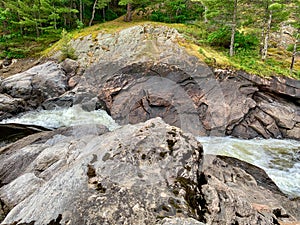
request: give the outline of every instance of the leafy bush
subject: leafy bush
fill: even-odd
[[[220,47],[229,48],[230,43],[230,39],[231,35],[230,27],[221,27],[221,28],[216,31],[215,31],[210,34],[209,34],[207,39],[208,43],[212,46],[216,46]]]
[[[220,47],[229,48],[230,44],[231,36],[231,28],[227,26],[226,27],[222,27],[216,31],[215,31],[208,35],[207,41],[211,46],[215,46]],[[254,35],[250,34],[245,34],[242,32],[236,31],[235,36],[235,48],[236,50],[241,49],[252,49],[256,47],[259,43],[259,42],[258,38]]]

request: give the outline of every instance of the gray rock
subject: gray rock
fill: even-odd
[[[228,135],[246,138],[262,137],[267,138],[279,138],[284,137],[298,139],[296,125],[299,115],[300,82],[289,78],[275,78],[266,79],[240,71],[235,72],[230,70],[217,69],[213,71],[197,58],[193,56],[183,47],[177,44],[185,39],[174,29],[163,26],[156,26],[145,24],[127,28],[113,34],[99,33],[95,39],[90,35],[73,40],[69,43],[75,50],[78,57],[79,70],[85,71],[83,75],[79,74],[69,80],[72,95],[74,104],[85,104],[85,108],[89,110],[94,109],[94,97],[100,98],[95,104],[106,110],[111,116],[121,124],[136,123],[145,121],[150,118],[161,117],[165,122],[197,135],[208,135],[221,136]],[[264,95],[266,99],[260,100],[259,94]],[[282,98],[280,102],[271,100],[275,98]]]
[[[263,170],[244,162],[227,157],[208,155],[204,159],[202,177],[203,180],[201,190],[203,197],[203,202],[205,206],[204,216],[207,224],[263,224],[267,225],[272,224],[281,224],[281,222],[294,221],[299,220],[299,211],[300,201],[294,202],[297,204],[292,203],[288,213],[283,205],[288,199],[281,193],[278,188],[265,173]]]
[[[165,218],[159,223],[157,224],[162,225],[205,225],[205,224],[196,220],[192,218]]]
[[[72,59],[67,58],[61,63],[60,64],[66,73],[68,77],[71,77],[75,75],[77,70],[79,67],[79,65],[77,61],[76,60],[72,60]]]
[[[5,187],[0,188],[0,197],[4,204],[10,208],[12,208],[18,204],[29,196],[33,193],[39,188],[41,187],[44,182],[41,178],[37,178],[33,173],[25,173],[24,175],[20,176],[7,185],[3,186]],[[25,186],[23,185],[26,184]]]
[[[6,217],[2,224],[23,223],[29,223],[33,221],[37,224],[46,224],[60,217],[60,224],[154,224],[161,218],[172,216],[178,216],[185,218],[192,216],[197,217],[198,208],[189,206],[195,201],[197,194],[197,175],[201,161],[202,147],[191,135],[182,133],[179,129],[165,124],[161,119],[148,120],[145,124],[138,124],[134,126],[129,125],[110,133],[99,136],[88,135],[78,139],[63,137],[54,142],[47,142],[35,148],[39,152],[27,167],[20,167],[20,173],[34,173],[45,180],[44,184],[24,200],[14,207]],[[13,153],[9,158],[23,157],[20,151]],[[26,152],[34,152],[30,148],[35,147],[32,145],[27,147]],[[28,185],[25,179],[20,179],[24,185]]]
[[[60,129],[33,135],[0,149],[0,179],[2,183],[0,190],[1,208],[10,210],[1,224],[50,224],[54,223],[68,224],[198,224],[275,224],[299,220],[299,201],[292,201],[283,195],[263,170],[239,160],[220,156],[203,156],[201,144],[190,134],[184,133],[178,128],[166,124],[159,117],[139,124],[125,126],[109,133],[106,128],[89,125]],[[24,187],[21,191],[19,187]]]
[[[20,98],[14,98],[6,94],[0,94],[0,120],[2,120],[12,116],[23,111],[24,111],[25,105],[26,105],[24,100]]]
[[[22,73],[17,74],[9,77],[1,81],[0,90],[2,93],[6,93],[15,98],[21,98],[26,101],[27,105],[31,107],[36,107],[40,105],[43,101],[50,98],[57,97],[64,93],[67,89],[67,80],[64,72],[61,67],[57,64],[53,62],[46,62],[46,63],[36,66]]]

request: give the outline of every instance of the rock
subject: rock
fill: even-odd
[[[6,94],[0,94],[0,120],[2,120],[11,117],[11,116],[21,112],[24,111],[25,105],[26,105],[23,99],[19,98],[14,98]]]
[[[60,64],[66,73],[67,76],[69,77],[73,77],[76,73],[76,72],[79,67],[79,65],[77,61],[76,60],[72,60],[72,59],[67,58],[61,63]]]
[[[32,193],[22,193],[28,197],[11,209],[2,224],[25,223],[46,224],[59,218],[61,224],[149,224],[155,224],[166,217],[180,217],[183,222],[184,218],[197,217],[199,210],[195,204],[197,196],[197,175],[202,154],[202,147],[192,135],[182,133],[178,128],[167,125],[160,119],[152,119],[143,124],[128,125],[114,131],[100,136],[88,134],[78,139],[64,136],[54,136],[46,142],[35,143],[13,152],[6,150],[5,158],[13,163],[13,159],[24,158],[24,153],[36,156],[19,167],[19,176],[28,173],[34,173],[37,177],[43,179],[45,183],[35,185],[36,191]],[[7,200],[13,191],[7,193],[9,183],[1,188],[0,197]],[[26,179],[17,178],[16,183],[26,185]],[[6,175],[2,175],[0,179],[8,181]],[[18,200],[10,198],[10,203]],[[3,162],[3,156],[0,165],[8,164]]]
[[[28,135],[43,131],[46,131],[50,129],[48,129],[40,126],[32,125],[28,125],[18,124],[9,123],[5,124],[0,124],[0,147],[5,144],[13,142]]]
[[[299,110],[297,102],[300,97],[300,82],[287,78],[276,78],[266,79],[247,74],[241,71],[236,72],[228,70],[217,70],[213,71],[187,52],[184,48],[178,45],[178,40],[184,41],[182,37],[176,30],[160,26],[142,25],[128,28],[114,34],[106,34],[100,33],[95,40],[90,36],[83,37],[72,42],[73,47],[79,57],[80,64],[88,67],[80,80],[70,80],[70,87],[75,87],[72,91],[76,99],[81,99],[85,92],[89,94],[88,102],[96,96],[110,115],[121,124],[133,124],[159,116],[169,124],[180,127],[185,131],[198,135],[212,135],[217,136],[230,135],[247,138],[262,137],[267,138],[271,137],[280,138],[284,134],[291,138],[296,136],[285,130],[293,130],[297,121],[291,118],[296,118]],[[255,96],[259,93],[267,95],[271,94],[284,100],[277,109],[273,102],[257,100]],[[81,105],[83,101],[77,101]],[[256,117],[254,112],[259,113]]]
[[[295,221],[300,218],[295,218],[295,216],[299,217],[299,211],[300,201],[297,201],[296,205],[291,204],[288,212],[284,202],[290,201],[281,193],[278,188],[265,173],[263,170],[249,164],[236,159],[220,156],[207,155],[204,159],[202,178],[201,191],[203,196],[202,201],[205,206],[204,216],[207,224],[279,224],[279,222]],[[292,213],[287,213],[291,211]]]
[[[205,225],[205,224],[196,220],[192,218],[165,218],[158,224],[161,225]]]
[[[290,201],[276,186],[263,170],[242,161],[228,157],[207,155],[203,158],[201,144],[191,135],[183,132],[178,128],[166,124],[158,118],[134,125],[127,125],[112,132],[100,127],[89,125],[65,128],[33,135],[0,149],[0,178],[1,182],[0,195],[2,207],[10,210],[1,224],[50,224],[56,222],[62,224],[198,224],[273,224],[296,222],[299,216],[299,201]]]
[[[29,196],[33,193],[40,187],[41,187],[44,182],[41,178],[37,178],[33,173],[25,173],[25,174],[12,181],[10,184],[4,186],[4,187],[0,188],[0,197],[3,202],[7,207],[12,208],[18,204]],[[24,186],[24,183],[28,185]]]
[[[70,78],[68,82],[68,85],[70,89],[72,89],[80,82],[81,78],[80,76],[74,76]]]
[[[52,110],[58,108],[68,108],[73,106],[73,97],[71,96],[65,95],[61,95],[63,96],[48,99],[43,102],[42,104],[42,108],[46,110]]]
[[[49,95],[46,88],[37,93],[34,102],[44,102],[43,107],[49,109],[80,104],[87,110],[100,108],[104,109],[121,125],[139,123],[158,116],[168,123],[195,135],[218,136],[228,135],[245,138],[254,138],[258,137],[269,138],[290,138],[299,139],[297,126],[300,120],[299,108],[300,96],[300,81],[289,78],[275,77],[266,79],[240,71],[235,71],[223,69],[211,69],[196,57],[190,54],[189,50],[184,48],[179,42],[185,43],[184,38],[174,29],[163,26],[156,26],[146,24],[129,27],[113,34],[99,32],[96,38],[90,35],[73,40],[69,43],[79,57],[77,61],[67,59],[61,65],[67,73],[68,82],[64,83],[65,91],[58,91]],[[22,78],[19,82],[21,86],[18,90],[25,86],[30,86],[30,81]],[[33,104],[29,98],[29,105],[41,105]]]
[[[17,74],[9,77],[1,81],[0,90],[2,93],[6,93],[15,98],[21,98],[25,100],[28,106],[34,108],[38,106],[45,100],[50,98],[57,97],[64,93],[67,89],[66,82],[66,77],[64,72],[59,65],[53,62],[46,62],[46,63],[36,66],[22,73]]]

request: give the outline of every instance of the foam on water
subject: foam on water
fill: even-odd
[[[228,137],[198,137],[197,139],[201,142],[204,148],[204,154],[216,154],[234,157],[257,166],[265,170],[270,177],[284,193],[293,196],[300,196],[300,142],[293,140],[261,139],[244,140]]]
[[[244,140],[228,137],[198,137],[198,139],[203,145],[205,154],[216,154],[234,157],[260,167],[265,170],[282,191],[292,196],[300,196],[300,142],[293,140],[260,139],[248,140]],[[112,131],[120,126],[103,110],[97,110],[90,112],[85,111],[79,106],[75,106],[67,109],[45,110],[28,112],[16,118],[13,118],[2,121],[0,123],[9,123],[32,124],[50,128],[54,128],[72,126],[86,124],[101,124],[107,127]]]
[[[100,124],[106,126],[110,131],[115,129],[120,126],[103,110],[97,110],[89,112],[85,111],[79,106],[76,106],[66,109],[44,110],[28,112],[16,118],[13,118],[1,121],[1,123],[14,123],[35,125],[44,126],[42,127],[51,128],[66,127],[85,124]]]

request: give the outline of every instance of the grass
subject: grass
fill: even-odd
[[[177,29],[185,38],[177,42],[186,49],[188,53],[197,57],[211,66],[227,69],[239,70],[243,70],[251,74],[259,75],[264,77],[277,76],[287,76],[300,80],[300,58],[297,59],[294,67],[294,71],[298,71],[291,74],[289,69],[291,58],[291,53],[283,49],[275,48],[270,48],[268,58],[264,63],[260,58],[258,49],[244,51],[237,51],[235,57],[229,57],[227,49],[218,48],[212,47],[205,41],[209,32],[206,28],[204,24],[169,24],[149,21],[139,18],[140,19],[135,18],[133,22],[128,23],[123,21],[121,17],[116,20],[73,31],[69,33],[71,38],[76,39],[91,35],[92,39],[95,39],[99,33],[115,33],[127,28],[137,25],[150,24],[154,26],[158,26],[162,25]],[[16,48],[20,48],[20,52],[26,52],[25,56],[34,54],[44,57],[48,57],[54,54],[63,48],[64,42],[62,39],[53,44],[54,41],[58,39],[57,35],[50,38],[42,38],[24,43],[16,44]]]

